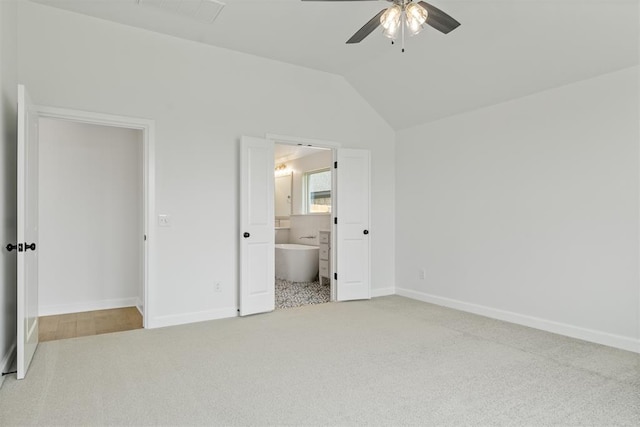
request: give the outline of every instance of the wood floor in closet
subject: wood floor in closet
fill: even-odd
[[[47,316],[39,317],[39,342],[71,338],[138,329],[142,328],[142,316],[136,307],[128,307],[123,308]]]

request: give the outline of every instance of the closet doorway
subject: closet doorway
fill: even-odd
[[[39,209],[38,311],[40,341],[45,341],[129,330],[142,328],[145,287],[145,221],[144,134],[143,130],[81,122],[56,118],[39,117]]]
[[[150,225],[155,213],[155,159],[155,122],[151,120],[35,105],[24,85],[18,85],[17,167],[17,243],[8,245],[7,250],[17,250],[16,304],[17,308],[16,351],[17,379],[24,379],[39,343],[39,326],[41,314],[39,276],[47,273],[39,270],[39,255],[42,249],[39,236],[41,227],[40,196],[40,127],[42,119],[54,119],[83,124],[138,130],[142,132],[142,220],[144,235],[140,235],[142,259],[140,270],[142,297],[140,311],[143,317],[143,327],[151,326],[153,319],[150,303],[153,279],[149,274],[153,266],[149,241],[153,241],[153,229]],[[66,250],[71,252],[70,257],[83,251],[97,250],[102,243],[84,240],[79,247],[67,245],[63,248],[55,242],[49,242],[49,254]],[[74,258],[66,274],[71,275],[80,263]],[[78,304],[65,302],[54,307],[58,310],[71,305],[78,311]],[[71,188],[56,188],[60,195],[70,192]],[[76,218],[70,215],[61,220],[73,227],[69,218]],[[56,199],[56,204],[63,205],[64,201]],[[87,147],[81,146],[77,154]]]

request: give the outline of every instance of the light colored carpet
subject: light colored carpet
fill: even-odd
[[[236,318],[154,330],[140,330],[43,343],[39,347],[27,378],[19,382],[11,375],[0,390],[0,426],[31,424],[56,425],[392,425],[640,425],[640,355],[593,344],[394,296],[367,301],[313,305],[244,318]]]

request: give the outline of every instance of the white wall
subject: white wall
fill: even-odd
[[[317,246],[320,244],[319,239],[319,231],[324,230],[331,230],[331,214],[327,213],[326,214],[292,215],[290,219],[289,243],[295,244],[312,245]]]
[[[306,172],[312,171],[325,168],[330,168],[332,163],[332,150],[323,150],[313,154],[297,159],[286,162],[287,166],[293,171],[292,196],[292,215],[300,215],[305,213],[304,208],[304,196],[303,198],[304,186],[303,177]]]
[[[16,252],[7,252],[5,247],[7,243],[16,244],[16,130],[17,76],[17,3],[13,1],[0,1],[0,168],[0,187],[2,195],[0,199],[0,320],[0,370],[4,371],[8,370],[16,338]],[[4,378],[0,378],[1,385]]]
[[[372,228],[377,232],[372,254],[373,289],[393,287],[394,221],[394,155],[395,133],[341,77],[120,25],[28,2],[19,2],[19,72],[35,103],[128,116],[150,118],[156,120],[156,212],[172,215],[172,227],[155,229],[156,240],[149,242],[155,267],[150,273],[153,290],[150,306],[153,326],[235,315],[237,307],[238,259],[238,187],[239,139],[241,135],[263,136],[268,133],[335,141],[346,147],[371,149],[373,162]],[[219,281],[222,291],[214,292]]]
[[[47,315],[131,306],[138,304],[142,270],[141,243],[144,234],[142,224],[143,201],[142,180],[142,131],[40,118],[39,234],[39,315]]]
[[[396,254],[397,286],[401,294],[477,312],[612,345],[640,350],[639,311],[639,137],[638,66],[399,132],[397,146],[397,250]],[[421,267],[425,269],[426,280],[418,280]]]

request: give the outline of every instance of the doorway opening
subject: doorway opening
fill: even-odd
[[[144,221],[143,134],[141,130],[41,117],[39,121],[39,216],[38,308],[40,341],[44,341],[142,328],[142,311],[144,296]]]
[[[334,153],[332,149],[306,145],[276,142],[274,146],[274,170],[275,268],[275,308],[280,309],[297,307],[306,305],[326,303],[332,301],[331,257],[332,205],[335,198],[333,182],[333,161]]]
[[[318,274],[329,273],[330,301],[345,301],[371,298],[370,267],[370,172],[371,156],[368,150],[342,148],[336,143],[267,134],[265,138],[242,136],[240,141],[239,260],[239,316],[245,316],[272,311],[275,307],[275,225],[283,226],[283,218],[276,222],[274,205],[275,193],[274,169],[286,170],[286,166],[278,168],[274,161],[275,144],[287,144],[328,149],[332,156],[331,173],[331,213],[316,213],[329,219],[329,231],[319,226],[316,237],[312,234],[291,235],[291,221],[295,215],[290,215],[288,241],[298,241],[305,237],[309,240],[318,238],[318,252],[325,242],[327,264],[318,263]],[[306,198],[313,202],[326,198],[326,190],[319,188]],[[295,207],[295,190],[291,195]],[[311,218],[314,213],[299,216]],[[323,264],[327,270],[320,271]]]
[[[39,244],[38,290],[37,307],[45,338],[89,335],[149,327],[153,318],[149,304],[152,280],[150,276],[151,254],[149,243],[155,234],[151,225],[154,214],[155,188],[154,170],[155,124],[153,120],[43,106],[35,106],[39,129],[38,227],[44,235]],[[54,289],[60,291],[59,295],[51,296]]]

